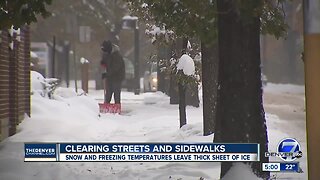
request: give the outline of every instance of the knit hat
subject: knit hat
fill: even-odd
[[[102,51],[109,53],[111,53],[112,49],[112,44],[110,40],[105,41],[107,40],[103,41],[101,49],[102,49]]]

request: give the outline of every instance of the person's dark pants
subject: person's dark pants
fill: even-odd
[[[120,104],[121,98],[120,93],[121,95],[121,81],[112,81],[108,80],[108,87],[105,98],[105,102],[110,103],[112,96],[113,94],[114,96],[115,105],[116,104]]]

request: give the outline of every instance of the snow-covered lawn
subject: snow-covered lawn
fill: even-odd
[[[193,163],[161,162],[139,163],[135,162],[127,163],[114,162],[110,163],[106,162],[52,163],[29,163],[23,162],[23,142],[30,142],[212,142],[213,136],[202,136],[202,108],[187,107],[187,125],[179,129],[178,105],[169,105],[169,98],[161,93],[146,93],[139,95],[134,95],[130,92],[122,92],[122,98],[124,115],[103,114],[99,116],[97,103],[102,100],[102,91],[92,91],[87,95],[77,96],[73,89],[59,88],[55,94],[55,101],[45,98],[36,93],[32,97],[32,118],[27,117],[19,126],[17,134],[0,143],[0,179],[7,180],[21,179],[26,180],[71,179],[95,179],[112,180],[123,179],[148,180],[169,179],[197,180],[202,177],[207,180],[219,179],[220,163]],[[272,111],[267,116],[270,146],[270,151],[276,151],[276,147],[279,141],[286,137],[295,137],[301,143],[304,155],[306,155],[305,122],[301,117],[304,113],[303,109],[296,109],[296,118],[286,119],[276,115],[278,110],[283,114],[288,113],[295,108],[287,104],[277,106],[277,100],[272,100],[273,96],[280,96],[288,93],[284,86],[271,84],[270,90],[266,89],[265,105],[267,112]],[[276,178],[306,179],[306,173],[298,174],[278,173]],[[301,86],[293,86],[289,89],[293,96],[302,97]],[[241,164],[234,168],[234,172],[241,171],[246,177],[250,177],[250,173],[245,173],[245,168]],[[306,172],[306,156],[300,160],[302,169]],[[233,179],[234,175],[230,174],[228,179]]]

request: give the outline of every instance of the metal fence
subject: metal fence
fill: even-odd
[[[2,30],[0,36],[0,141],[6,138],[9,136],[14,135],[17,131],[17,125],[24,119],[25,115],[31,116],[30,105],[30,31],[28,25],[20,29],[20,35],[15,32],[10,34],[8,30]]]

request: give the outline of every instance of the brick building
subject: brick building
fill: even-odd
[[[25,26],[18,31],[10,32],[10,30],[2,30],[0,34],[0,141],[8,137],[9,136],[14,135],[17,131],[17,125],[24,119],[25,115],[30,116],[31,113],[30,108],[30,34],[29,27]]]

